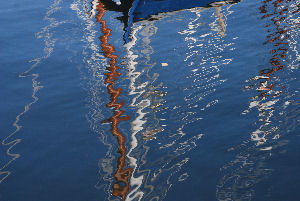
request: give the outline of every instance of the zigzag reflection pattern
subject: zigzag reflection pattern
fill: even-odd
[[[105,80],[105,83],[108,84],[107,89],[111,97],[111,102],[107,104],[107,107],[114,108],[114,115],[107,121],[111,121],[111,131],[113,135],[117,137],[120,156],[118,159],[117,169],[114,175],[116,182],[113,186],[113,195],[121,197],[124,201],[129,189],[129,182],[128,180],[131,174],[132,170],[131,168],[124,169],[125,165],[126,152],[125,143],[125,136],[119,131],[118,126],[121,120],[128,120],[129,116],[122,117],[124,111],[120,110],[124,103],[124,101],[118,102],[118,98],[121,93],[121,88],[114,88],[115,82],[121,74],[117,71],[120,67],[116,66],[118,56],[113,54],[115,50],[114,46],[108,43],[111,33],[111,29],[108,28],[105,21],[103,18],[105,11],[104,5],[99,0],[99,4],[97,7],[98,13],[96,16],[97,21],[103,26],[101,30],[103,34],[100,38],[101,43],[101,47],[103,51],[104,56],[111,60],[109,62],[110,66],[106,69],[110,71],[104,75],[108,76]]]

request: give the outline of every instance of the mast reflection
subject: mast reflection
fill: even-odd
[[[99,4],[97,6],[98,13],[96,16],[97,21],[103,26],[101,30],[103,35],[100,38],[101,46],[104,56],[110,59],[109,64],[110,66],[106,69],[110,72],[105,73],[106,76],[105,83],[108,84],[107,89],[111,97],[111,102],[107,103],[107,107],[114,109],[114,115],[104,122],[111,122],[111,131],[113,135],[117,137],[118,143],[119,152],[121,156],[118,159],[117,169],[114,175],[116,181],[113,187],[113,195],[121,197],[124,201],[129,189],[129,182],[128,180],[131,174],[132,170],[131,168],[125,169],[126,148],[125,147],[125,136],[120,132],[118,128],[118,124],[123,120],[128,120],[130,116],[122,116],[124,112],[121,108],[125,103],[122,101],[118,102],[118,98],[121,93],[121,88],[114,88],[115,82],[121,74],[117,71],[120,67],[116,66],[118,56],[114,54],[115,50],[114,46],[108,43],[111,33],[111,29],[107,28],[106,22],[103,18],[105,11],[104,5],[99,0]]]

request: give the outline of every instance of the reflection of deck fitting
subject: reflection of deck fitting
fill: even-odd
[[[111,101],[107,105],[107,107],[114,108],[114,115],[107,121],[111,122],[111,131],[113,135],[117,137],[118,143],[119,152],[121,156],[118,159],[117,169],[114,175],[116,182],[113,186],[113,195],[121,197],[124,201],[129,189],[129,183],[128,181],[132,171],[132,168],[124,169],[125,165],[126,150],[125,145],[125,137],[118,129],[118,125],[121,120],[128,120],[130,116],[121,117],[124,111],[119,109],[124,105],[124,101],[118,102],[118,98],[121,93],[121,88],[114,88],[113,84],[114,85],[117,78],[122,74],[117,71],[120,67],[116,66],[118,56],[113,54],[115,50],[114,46],[108,43],[111,33],[111,29],[108,28],[105,21],[102,19],[105,13],[105,9],[101,1],[99,0],[99,5],[97,5],[98,14],[96,16],[97,21],[103,26],[101,30],[103,34],[100,38],[101,46],[104,56],[110,59],[109,64],[110,66],[106,69],[110,71],[104,74],[107,76],[104,83],[108,84],[107,89],[111,97]]]

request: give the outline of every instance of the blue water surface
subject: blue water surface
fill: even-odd
[[[175,6],[149,16],[138,18],[143,10],[129,12],[132,16],[126,16],[126,12],[108,8],[107,1],[87,0],[51,0],[45,1],[14,0],[1,2],[0,13],[0,112],[0,201],[92,201],[101,200],[152,201],[156,200],[177,201],[239,201],[300,201],[300,165],[299,52],[299,0],[250,0],[217,2],[201,7],[179,9]],[[142,9],[147,1],[140,1],[144,4],[136,7]],[[134,19],[130,25],[125,22]]]

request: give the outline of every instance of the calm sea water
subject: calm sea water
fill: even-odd
[[[0,201],[92,201],[101,200],[152,201],[156,200],[177,201],[247,200],[268,201],[300,201],[300,147],[299,52],[299,0],[245,0],[233,3],[223,2],[212,5],[159,14],[143,20],[136,20],[129,28],[128,41],[124,43],[123,13],[106,9],[101,1],[79,0],[18,1],[14,0],[0,2],[0,73],[0,119]]]

